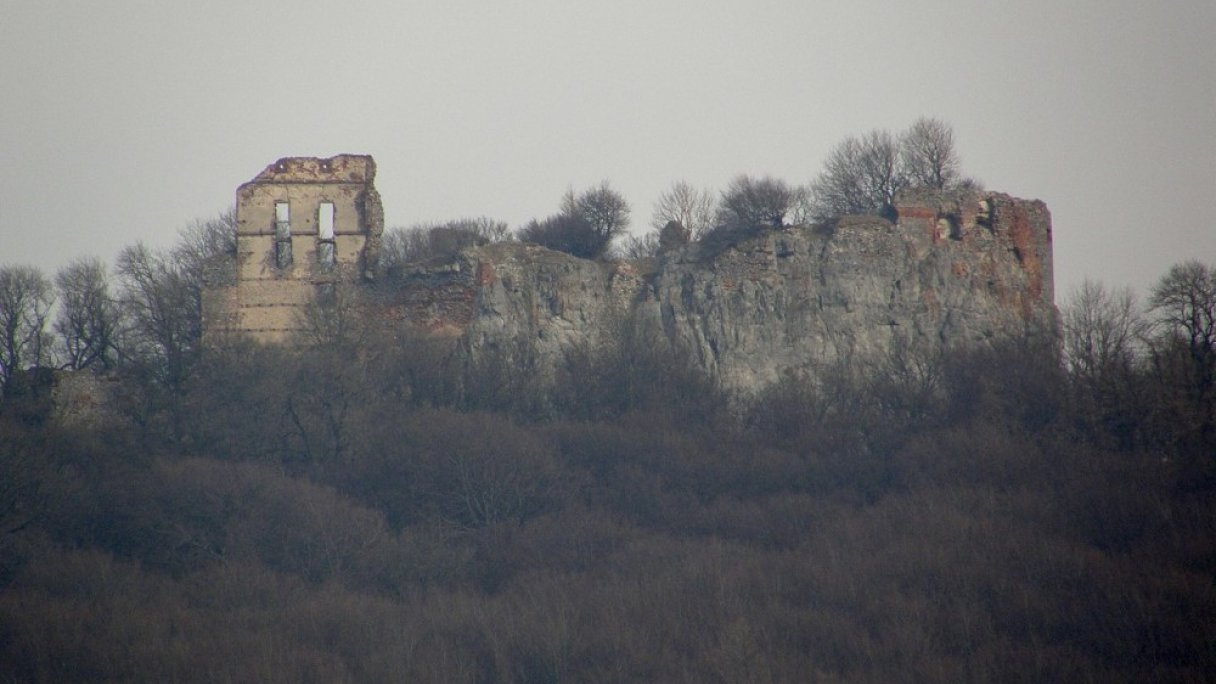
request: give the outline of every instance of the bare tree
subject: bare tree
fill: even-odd
[[[481,243],[486,244],[512,240],[511,232],[508,223],[485,216],[473,218],[464,218],[449,222],[449,226],[469,231],[475,234]]]
[[[622,196],[611,188],[607,181],[577,196],[571,188],[563,197],[560,212],[543,220],[532,220],[519,231],[519,239],[584,258],[596,258],[605,253],[613,239],[628,227],[630,218],[630,208]]]
[[[474,412],[428,411],[408,422],[412,454],[408,467],[419,487],[418,503],[448,523],[467,528],[478,528],[509,520],[521,521],[544,510],[551,502],[559,483],[559,474],[552,447],[533,433],[519,428],[498,414]]]
[[[201,271],[193,272],[171,254],[153,251],[141,243],[123,249],[119,255],[116,269],[122,284],[120,302],[126,321],[120,346],[122,357],[148,373],[165,387],[174,388],[182,383],[197,354],[201,331]]]
[[[423,223],[406,228],[392,228],[384,234],[379,265],[382,270],[389,271],[403,264],[441,257],[450,257],[462,249],[511,239],[509,226],[504,222],[485,217],[458,219],[436,224]]]
[[[919,118],[900,138],[902,169],[909,183],[914,186],[941,189],[953,187],[960,182],[960,162],[955,148],[952,128],[946,123],[934,118]]]
[[[1141,316],[1134,292],[1127,288],[1109,291],[1099,283],[1087,280],[1081,284],[1061,311],[1063,327],[1063,339],[1066,362],[1073,376],[1089,382],[1097,382],[1113,373],[1125,373],[1134,364],[1137,348],[1146,332],[1146,324]]]
[[[235,277],[236,259],[235,261],[237,228],[235,209],[230,208],[215,218],[195,221],[179,232],[179,239],[172,252],[172,259],[180,268],[192,286],[200,289],[206,284],[214,283],[218,284],[231,282]]]
[[[823,220],[849,214],[864,213],[872,209],[872,200],[867,192],[863,175],[861,159],[863,154],[860,141],[850,136],[834,147],[825,163],[825,168],[811,186],[811,198],[816,218]]]
[[[120,326],[119,308],[110,291],[107,270],[102,262],[93,258],[83,258],[73,262],[58,272],[55,278],[59,307],[54,327],[64,354],[63,362],[66,367],[79,370],[96,366],[106,371],[114,366]]]
[[[120,361],[133,364],[167,388],[176,388],[183,382],[198,353],[201,336],[201,307],[202,291],[208,284],[230,282],[235,276],[236,223],[234,210],[229,210],[212,219],[194,222],[179,233],[178,243],[170,250],[153,250],[141,243],[124,248],[119,254],[115,269],[121,286],[118,301],[123,322],[118,344]]]
[[[953,132],[949,125],[937,119],[920,118],[906,131],[897,137],[884,130],[874,130],[858,138],[850,136],[833,148],[821,173],[811,185],[810,212],[817,220],[827,220],[844,215],[874,213],[892,217],[894,198],[904,188],[910,186],[940,189],[948,189],[979,185],[975,180],[961,178],[959,159],[954,147]]]
[[[307,460],[312,462],[341,459],[350,447],[353,439],[352,422],[358,407],[367,403],[370,390],[363,360],[358,358],[348,346],[319,346],[304,351],[296,363],[288,366],[289,391],[284,402],[285,413],[292,428],[289,443],[294,443],[294,450]],[[346,331],[331,329],[332,333],[340,334]],[[331,344],[340,340],[329,340]]]
[[[1216,420],[1216,415],[1211,415],[1216,409],[1216,269],[1194,260],[1173,266],[1170,270],[1152,290],[1150,306],[1162,338],[1158,343],[1158,357],[1166,357],[1170,349],[1177,350],[1174,357],[1185,357],[1187,363],[1175,365],[1186,369],[1180,373],[1181,382],[1194,401],[1208,416],[1204,428],[1216,430],[1211,421]]]
[[[662,231],[672,220],[679,223],[688,235],[685,241],[699,239],[713,226],[715,202],[713,193],[706,189],[697,189],[684,181],[677,181],[667,190],[661,193],[654,206],[651,222],[653,229]]]
[[[1195,477],[1211,477],[1211,468],[1216,467],[1212,446],[1216,441],[1216,269],[1196,261],[1188,261],[1172,267],[1152,290],[1149,302],[1156,332],[1151,339],[1152,374],[1161,392],[1155,403],[1164,425],[1170,426],[1165,434],[1174,434],[1173,446],[1187,467],[1200,467],[1209,474],[1191,473]]]
[[[568,193],[563,203],[565,213],[579,216],[587,222],[606,244],[627,228],[630,222],[631,209],[622,196],[610,187],[609,183],[605,180],[598,186],[585,191],[575,199],[572,193]]]
[[[579,216],[559,213],[542,220],[534,219],[520,229],[519,234],[520,240],[583,258],[591,259],[600,256],[607,249],[608,244],[585,219]]]
[[[640,236],[636,235],[628,235],[621,243],[618,250],[621,257],[628,260],[633,260],[656,256],[660,250],[660,231],[651,231]]]
[[[762,226],[780,226],[784,224],[787,213],[791,210],[798,195],[797,190],[784,181],[768,176],[758,179],[747,175],[740,175],[734,179],[722,194],[718,208],[716,221],[717,225],[744,229]]]
[[[38,268],[27,266],[0,266],[0,395],[10,392],[16,375],[29,366],[41,365],[46,359],[50,346],[45,335],[45,326],[54,298],[51,283]]]
[[[861,162],[866,191],[870,198],[873,206],[881,213],[886,213],[893,206],[895,195],[908,183],[900,164],[900,142],[886,130],[876,130],[868,133],[861,140]]]
[[[430,245],[428,231],[417,226],[410,227],[392,227],[385,231],[382,237],[378,266],[383,272],[390,272],[404,264],[422,260],[430,257]]]
[[[847,138],[834,148],[830,154],[823,171],[811,186],[811,200],[815,217],[822,220],[849,214],[875,213],[889,215],[896,195],[906,183],[900,164],[900,147],[898,141],[886,130],[874,130],[860,138]]]
[[[1216,270],[1197,261],[1192,260],[1172,267],[1152,291],[1150,302],[1151,309],[1157,314],[1157,322],[1168,332],[1179,336],[1196,357],[1209,358],[1216,352]]]
[[[1071,410],[1082,425],[1088,425],[1094,439],[1114,439],[1113,445],[1131,448],[1141,441],[1144,415],[1152,413],[1153,398],[1140,367],[1148,326],[1130,289],[1108,290],[1098,283],[1085,281],[1061,309],[1063,344],[1070,383],[1073,391]]]

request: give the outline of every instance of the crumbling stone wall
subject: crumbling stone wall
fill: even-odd
[[[380,197],[374,186],[376,166],[371,156],[345,154],[329,158],[301,157],[280,159],[238,188],[236,201],[237,247],[235,283],[211,285],[204,294],[204,331],[211,340],[226,334],[245,334],[260,342],[285,342],[301,329],[302,310],[314,299],[319,287],[361,281],[373,273],[383,227],[383,212]]]

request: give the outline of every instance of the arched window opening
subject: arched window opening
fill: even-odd
[[[992,202],[988,199],[979,200],[976,217],[976,224],[991,227],[992,223]]]
[[[948,238],[952,240],[963,240],[963,234],[962,228],[957,216],[953,215],[947,215],[938,217],[936,232],[939,239]]]

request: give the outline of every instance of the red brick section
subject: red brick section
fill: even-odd
[[[938,216],[938,211],[935,207],[903,205],[897,208],[898,215],[897,221],[901,228],[907,231],[918,230],[929,236],[934,244],[940,242],[942,236],[938,235],[936,228],[936,224]]]
[[[483,287],[488,285],[494,281],[495,275],[493,264],[487,261],[479,261],[477,269],[476,281],[477,287]]]
[[[1022,316],[1029,321],[1033,313],[1034,304],[1041,298],[1043,289],[1042,267],[1029,217],[1024,206],[1019,205],[1012,206],[1012,215],[1010,223],[1010,236],[1020,264],[1027,275],[1027,287],[1026,296],[1021,298],[1019,303]]]

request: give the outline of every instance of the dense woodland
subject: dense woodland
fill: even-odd
[[[199,346],[198,294],[213,256],[229,253],[230,219],[194,225],[170,253],[135,246],[121,253],[113,273],[96,261],[76,262],[51,280],[24,266],[0,266],[0,681],[112,681],[420,682],[1205,681],[1216,667],[1216,269],[1194,261],[1171,268],[1141,304],[1133,294],[1088,283],[1062,303],[1059,344],[1007,340],[923,358],[895,348],[888,358],[820,368],[750,396],[727,395],[672,350],[623,323],[614,346],[575,349],[552,374],[349,313],[349,307],[319,308],[299,348],[258,347],[235,339],[206,351]],[[475,220],[400,233],[393,248],[399,263],[460,247],[461,240],[508,239],[499,223]],[[97,374],[106,401],[91,414],[64,416],[53,388],[74,375]],[[576,216],[605,186],[569,198],[560,216]]]
[[[470,363],[438,341],[365,329],[294,352],[236,344],[201,355],[181,374],[132,372],[112,382],[115,414],[100,423],[64,424],[36,379],[8,392],[0,406],[0,560],[0,669],[10,681],[1060,681],[1200,681],[1216,668],[1216,475],[1212,269],[1185,263],[1163,277],[1143,317],[1130,296],[1089,285],[1064,310],[1064,352],[1012,342],[925,359],[895,354],[885,362],[823,369],[815,379],[791,379],[754,398],[728,397],[662,347],[623,331],[619,347],[581,350],[550,380],[493,357]]]

